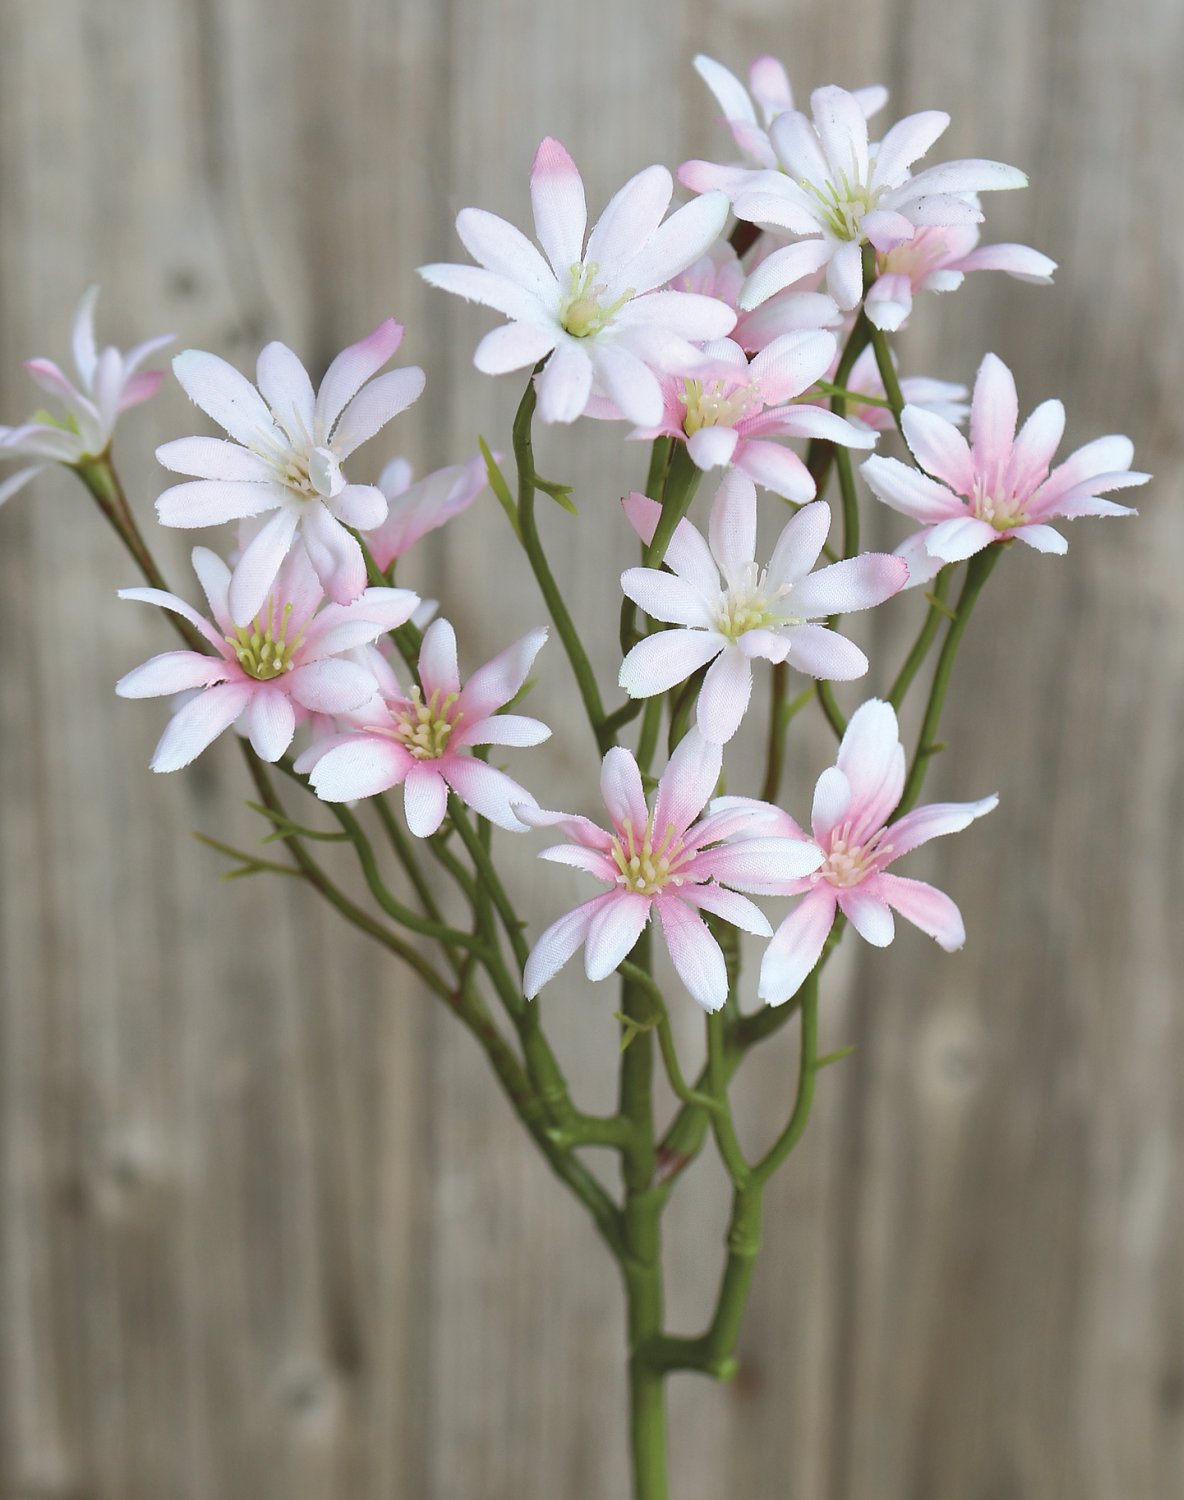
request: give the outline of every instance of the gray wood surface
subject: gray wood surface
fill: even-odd
[[[887,82],[895,110],[952,110],[945,155],[991,155],[1028,168],[1033,188],[990,205],[991,236],[1035,243],[1063,264],[1054,290],[987,276],[917,310],[909,367],[967,381],[986,347],[1016,369],[1023,407],[1062,394],[1072,440],[1126,430],[1156,478],[1137,522],[1075,526],[1068,559],[1009,554],[979,608],[931,788],[949,797],[1002,793],[995,816],[913,864],[958,896],[971,934],[964,954],[948,959],[910,929],[885,956],[851,948],[828,974],[823,1040],[858,1051],[824,1076],[809,1136],[775,1186],[735,1386],[680,1376],[670,1392],[676,1500],[1166,1500],[1184,1493],[1184,1248],[1181,846],[1184,663],[1180,172],[1184,14],[1173,0],[884,0],[694,0],[684,5],[460,0],[8,0],[0,14],[0,411],[12,421],[31,405],[19,358],[65,351],[69,310],[88,280],[102,281],[101,332],[123,344],[164,328],[248,365],[265,338],[282,336],[318,366],[390,311],[408,324],[405,354],[428,369],[428,395],[378,444],[428,467],[468,456],[479,430],[504,447],[518,382],[481,379],[469,359],[488,318],[420,285],[414,265],[457,256],[453,213],[474,202],[524,222],[530,155],[544,132],[563,138],[583,167],[594,206],[639,166],[727,149],[690,57],[703,49],[738,69],[763,50],[785,57],[797,84]],[[0,1496],[20,1500],[622,1500],[621,1291],[586,1223],[523,1138],[476,1050],[454,1022],[294,881],[218,883],[221,861],[188,838],[194,828],[244,843],[257,836],[239,756],[222,744],[188,774],[149,776],[160,705],[117,703],[111,684],[164,640],[157,618],[112,596],[133,572],[67,475],[47,475],[0,514],[2,797],[0,801]],[[614,564],[629,552],[614,503],[645,460],[586,423],[563,453],[546,437],[544,466],[575,482],[586,520],[545,519],[568,593],[612,659]],[[474,663],[542,617],[492,501],[417,558],[414,582],[444,599]],[[700,1324],[717,1274],[726,1209],[723,1175],[704,1163],[671,1212],[670,1294],[676,1328]],[[611,1101],[615,997],[567,976],[546,993],[549,1024],[589,1106]],[[544,798],[591,801],[592,761],[555,646],[542,674],[564,733],[518,768]],[[141,517],[162,485],[152,446],[196,428],[175,386],[121,429],[118,453]],[[783,1038],[743,1076],[745,1139],[766,1138],[787,1110],[794,1042]],[[507,849],[509,878],[543,917],[583,887],[553,871],[542,881],[528,839]],[[801,804],[828,746],[804,732],[790,789]],[[878,660],[895,661],[912,619],[906,605],[884,613]],[[191,537],[156,538],[183,592]],[[687,1002],[679,1038],[693,1058],[699,1029]]]

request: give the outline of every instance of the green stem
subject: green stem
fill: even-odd
[[[663,490],[661,514],[650,542],[646,547],[643,556],[644,566],[656,569],[661,567],[669,544],[680,521],[685,518],[701,478],[701,472],[694,463],[685,444],[678,444],[674,453]]]
[[[656,695],[646,700],[638,746],[637,759],[639,767],[643,775],[649,774],[660,736],[664,695]]]
[[[513,442],[518,474],[518,520],[523,545],[547,607],[568,657],[600,755],[606,753],[613,743],[612,735],[606,728],[604,711],[594,671],[583,644],[551,569],[538,532],[535,505],[537,474],[534,467],[532,435],[532,424],[536,403],[533,375],[523,395],[513,426]]]
[[[759,1184],[765,1184],[800,1140],[807,1126],[814,1096],[817,1071],[819,969],[818,965],[804,983],[800,992],[801,1038],[798,1081],[794,1107],[786,1127],[768,1151],[753,1168],[752,1177]]]
[[[935,578],[930,597],[930,604],[918,635],[895,679],[887,699],[898,712],[918,671],[923,664],[930,650],[943,618],[949,618],[949,612],[945,605],[952,569],[944,566]]]
[[[788,675],[788,665],[781,663],[774,666],[771,679],[770,712],[765,775],[761,793],[762,800],[775,803],[778,795],[784,764],[788,730],[793,719],[816,693],[813,683],[789,703],[785,705],[785,681]]]
[[[875,355],[878,369],[897,428],[901,431],[901,417],[905,404],[898,377],[892,358],[888,337],[882,330],[873,327],[871,331],[871,340]]]
[[[938,659],[916,748],[900,802],[893,816],[894,821],[909,810],[916,802],[931,758],[937,748],[937,731],[957,652],[977,598],[999,558],[1001,544],[992,543],[969,559],[963,586],[953,618],[949,623]]]
[[[524,969],[529,952],[529,946],[524,935],[524,924],[518,916],[498,875],[494,864],[472,825],[459,798],[454,794],[449,795],[449,814],[474,864],[478,889],[486,886],[504,928],[520,972]]]
[[[717,1109],[711,1113],[711,1124],[721,1158],[732,1182],[739,1189],[749,1182],[750,1171],[737,1137],[731,1115],[727,1091],[729,1075],[726,1056],[725,1020],[721,1012],[707,1015],[707,1073],[709,1094],[717,1103]]]

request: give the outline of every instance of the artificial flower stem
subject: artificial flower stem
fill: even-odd
[[[660,735],[663,707],[665,695],[658,694],[644,700],[632,700],[644,702],[644,710],[638,746],[637,761],[643,776],[649,775]]]
[[[734,1186],[739,1189],[749,1182],[750,1170],[739,1143],[731,1116],[727,1092],[729,1074],[726,1062],[726,1044],[725,1017],[720,1011],[706,1016],[708,1091],[719,1107],[711,1113],[711,1124],[721,1159]]]
[[[667,548],[680,521],[685,518],[703,472],[695,465],[685,444],[680,444],[676,449],[668,471],[662,495],[662,510],[650,542],[643,552],[643,566],[656,569],[661,567]]]
[[[449,794],[449,815],[473,862],[477,877],[477,889],[486,888],[493,902],[506,933],[520,971],[524,968],[529,949],[524,934],[524,924],[516,913],[486,848],[473,826],[459,797]]]
[[[949,619],[949,611],[945,603],[952,570],[946,566],[936,576],[929,596],[930,604],[918,635],[895,679],[888,695],[888,700],[895,709],[899,710],[918,671],[926,658],[939,629],[943,618]]]
[[[801,1033],[798,1081],[794,1107],[785,1129],[766,1153],[752,1169],[753,1180],[762,1186],[784,1161],[804,1134],[813,1102],[818,1064],[818,1010],[819,964],[803,983],[800,995]]]
[[[687,1084],[679,1060],[663,992],[650,975],[628,959],[619,964],[619,971],[625,979],[644,990],[651,1002],[651,1014],[646,1027],[656,1032],[663,1061],[672,1090],[680,1100],[712,1112],[720,1108],[719,1102],[707,1094],[694,1091]]]
[[[838,705],[830,682],[820,679],[815,684],[816,694],[825,716],[836,736],[841,740],[846,728],[846,719]]]
[[[888,338],[884,331],[873,327],[871,331],[871,341],[875,354],[877,366],[898,431],[901,425],[901,416],[906,403],[900,385],[898,376],[892,360]]]
[[[1002,550],[1001,544],[994,544],[973,555],[969,560],[963,586],[953,618],[949,623],[938,659],[917,744],[900,802],[892,816],[893,822],[913,807],[920,792],[929,763],[937,743],[937,731],[957,652],[975,603]]]
[[[521,400],[513,425],[513,441],[518,477],[518,517],[521,539],[545,602],[569,659],[600,754],[604,754],[613,744],[612,734],[606,727],[606,719],[594,671],[548,562],[538,531],[535,510],[537,475],[534,468],[532,426],[537,399],[533,374]]]
[[[761,793],[761,800],[776,803],[784,764],[786,744],[789,726],[793,719],[813,696],[815,691],[813,683],[788,704],[784,702],[786,688],[783,682],[779,682],[779,674],[788,675],[788,666],[784,662],[773,665],[771,676],[770,710],[765,777]]]

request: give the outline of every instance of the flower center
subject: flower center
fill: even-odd
[[[762,404],[754,384],[742,385],[728,392],[725,380],[717,380],[706,386],[699,380],[685,378],[677,400],[687,409],[682,428],[688,437],[707,426],[733,427],[736,423]]]
[[[824,879],[834,887],[849,888],[858,884],[877,868],[877,863],[890,852],[890,845],[886,842],[887,828],[878,829],[864,844],[853,843],[850,837],[850,824],[843,824],[832,834],[827,860],[815,877]]]
[[[608,289],[596,279],[599,273],[599,263],[591,262],[585,266],[577,263],[570,267],[571,292],[560,310],[560,321],[565,330],[574,337],[582,339],[600,332],[622,306],[634,296],[634,289],[628,289],[614,302],[607,306],[600,305]]]
[[[840,240],[861,241],[863,237],[862,222],[863,216],[874,208],[879,195],[862,182],[852,182],[845,172],[840,172],[837,182],[827,179],[820,186],[802,178],[799,185],[814,198],[827,225]]]
[[[616,883],[626,890],[646,895],[654,895],[670,884],[679,887],[685,882],[677,871],[683,855],[682,841],[677,835],[673,824],[668,824],[660,842],[656,843],[652,814],[639,841],[631,820],[625,820],[613,842],[611,855],[619,871]]]
[[[277,466],[282,484],[305,499],[334,496],[345,486],[337,458],[329,448],[317,446],[305,451],[289,450],[280,456]]]
[[[970,501],[973,512],[978,518],[985,521],[998,531],[1002,532],[1031,523],[1031,516],[1022,506],[1021,497],[1006,494],[1000,495],[991,493],[983,479],[976,478],[973,494]]]
[[[782,612],[781,602],[791,593],[791,585],[784,585],[770,592],[766,574],[753,561],[727,576],[728,590],[720,594],[716,607],[715,624],[718,631],[733,643],[750,630],[800,624],[801,620]]]
[[[443,694],[437,688],[425,703],[419,686],[412,686],[409,697],[400,708],[391,707],[394,724],[394,736],[414,758],[421,760],[440,758],[446,752],[450,736],[462,716],[454,709],[460,694],[456,693]]]
[[[259,615],[247,626],[237,628],[233,635],[224,637],[234,651],[239,664],[245,672],[259,681],[271,681],[293,670],[295,664],[292,658],[302,642],[304,636],[299,632],[291,642],[287,638],[293,606],[290,601],[284,605],[278,628],[274,625],[274,603],[269,598],[266,621]]]

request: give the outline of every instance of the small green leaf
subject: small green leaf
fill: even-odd
[[[815,1064],[815,1072],[820,1071],[824,1068],[849,1056],[856,1050],[853,1044],[826,1055],[818,1059]]]
[[[490,488],[501,505],[517,537],[521,542],[521,537],[516,506],[508,484],[489,447],[483,438],[479,436],[479,448],[485,464]]]
[[[931,607],[952,621],[957,618],[956,613],[946,602],[933,592],[927,592],[924,597]]]

